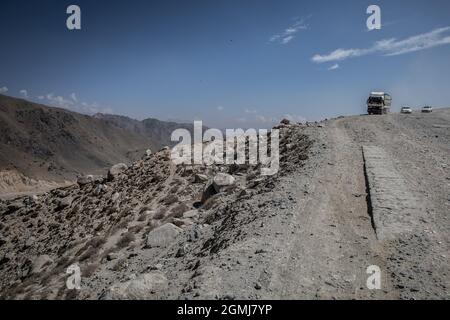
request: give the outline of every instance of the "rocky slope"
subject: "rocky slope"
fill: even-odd
[[[170,150],[166,148],[155,154],[147,155],[130,166],[120,164],[112,167],[107,176],[85,177],[79,180],[77,185],[54,190],[40,196],[26,197],[0,202],[0,291],[2,298],[14,299],[33,298],[125,299],[136,298],[178,298],[198,295],[193,279],[207,276],[201,274],[202,261],[211,259],[233,243],[243,241],[244,235],[239,233],[242,226],[257,224],[264,216],[252,202],[254,197],[271,191],[279,176],[261,177],[259,166],[242,165],[226,166],[175,166],[170,160]],[[282,151],[280,176],[285,175],[307,159],[310,142],[295,126],[283,126],[281,144]],[[66,289],[66,268],[75,263],[81,267],[82,289],[78,291]]]
[[[99,172],[117,162],[126,162],[136,159],[136,154],[142,154],[147,148],[156,147],[152,141],[142,136],[111,125],[99,119],[61,109],[48,107],[23,100],[0,95],[0,170],[15,170],[30,178],[58,181],[75,178],[77,174],[85,172]]]

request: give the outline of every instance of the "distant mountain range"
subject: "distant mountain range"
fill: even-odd
[[[174,130],[181,128],[186,129],[193,133],[193,124],[171,122],[167,121],[161,121],[156,119],[150,118],[141,121],[122,116],[106,114],[95,114],[94,118],[100,119],[112,125],[151,139],[156,144],[160,146],[171,146],[175,144],[171,140],[171,135]]]
[[[9,170],[16,170],[27,177],[55,181],[74,179],[77,175],[90,173],[95,174],[104,173],[109,166],[121,162],[130,162],[142,156],[148,148],[154,151],[166,145],[172,145],[170,138],[172,131],[178,128],[185,128],[192,131],[193,125],[181,124],[150,119],[139,121],[122,116],[98,114],[94,116],[80,114],[64,109],[50,107],[7,96],[0,95],[0,171]]]

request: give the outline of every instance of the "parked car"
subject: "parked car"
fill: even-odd
[[[405,106],[401,108],[401,113],[406,114],[411,114],[412,112],[412,108],[407,106]]]
[[[422,113],[431,113],[433,110],[434,109],[430,106],[426,106],[422,108]]]

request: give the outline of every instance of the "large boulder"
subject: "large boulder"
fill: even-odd
[[[160,299],[163,297],[164,291],[168,289],[168,281],[165,275],[160,271],[152,271],[152,272],[141,275],[137,278],[126,282],[114,285],[107,291],[103,299],[110,300],[141,300]]]
[[[212,184],[212,185],[217,193],[221,192],[223,189],[232,186],[234,186],[236,181],[234,177],[228,174],[224,173],[218,173],[214,178]]]
[[[215,195],[230,188],[234,188],[236,185],[236,179],[231,175],[224,173],[218,173],[213,179],[212,183],[206,186],[206,187],[203,192],[201,201],[203,204],[209,199]]]
[[[166,247],[175,241],[177,237],[182,231],[182,229],[178,227],[171,223],[167,223],[153,230],[148,234],[147,239],[146,245],[148,248],[159,247]]]
[[[77,178],[77,183],[79,186],[83,186],[94,182],[94,180],[95,180],[93,175],[85,175]]]
[[[119,175],[126,171],[128,168],[128,166],[122,162],[111,167],[108,172],[108,180],[113,180]]]

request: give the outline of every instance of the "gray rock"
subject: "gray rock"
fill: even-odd
[[[214,178],[212,184],[216,192],[219,193],[222,189],[226,187],[232,186],[234,185],[236,180],[235,179],[234,177],[228,174],[224,173],[218,173]]]
[[[93,175],[84,175],[86,176],[81,176],[77,178],[77,183],[79,186],[83,186],[94,182],[94,180],[95,180]]]
[[[111,199],[114,203],[115,202],[120,198],[120,193],[116,192],[112,195]]]
[[[168,281],[165,275],[160,271],[153,271],[149,273],[141,275],[135,279],[122,283],[114,285],[109,289],[103,299],[110,300],[145,300],[162,298],[164,291],[168,289]]]
[[[108,172],[108,178],[109,180],[113,180],[119,175],[126,171],[128,168],[128,166],[122,162],[111,167]]]
[[[182,229],[178,227],[171,223],[167,223],[151,231],[148,235],[146,244],[148,248],[157,247],[165,247],[169,245],[176,240],[177,236],[182,232]]]
[[[152,154],[152,150],[151,149],[147,149],[146,152],[146,156],[151,156]]]
[[[94,194],[98,196],[99,195],[107,190],[107,186],[102,184],[98,184],[100,185],[97,185],[94,191]]]

